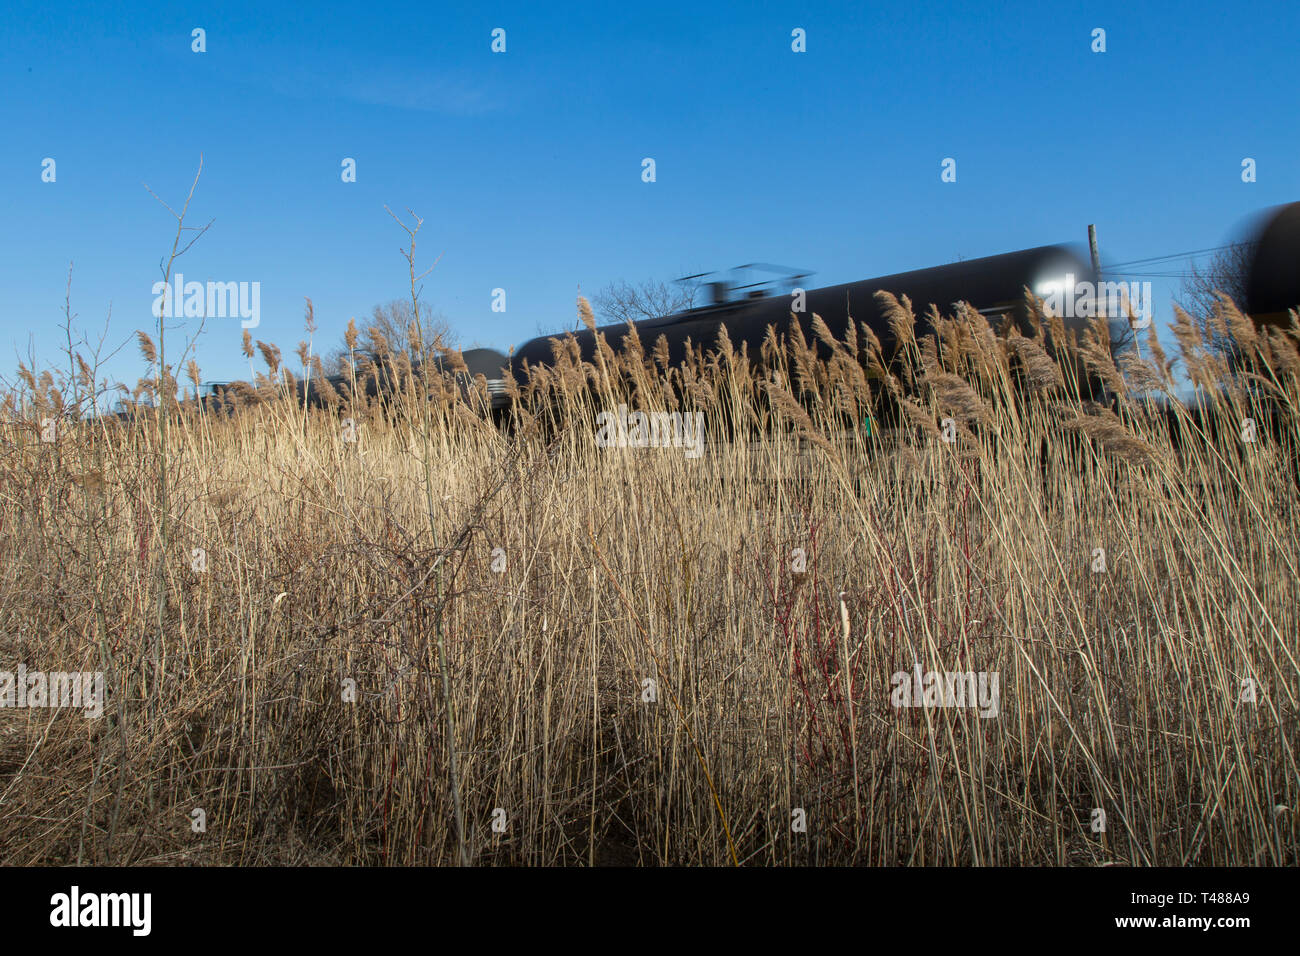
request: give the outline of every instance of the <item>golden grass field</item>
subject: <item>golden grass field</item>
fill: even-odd
[[[1166,405],[1173,367],[1152,334],[1120,369],[1095,331],[1078,341],[1049,317],[1024,336],[963,309],[918,343],[907,302],[892,305],[900,351],[888,361],[865,326],[824,360],[802,338],[766,349],[762,374],[725,341],[680,369],[635,348],[581,365],[561,342],[554,368],[512,385],[518,402],[503,424],[484,413],[482,381],[467,396],[396,361],[407,387],[386,403],[334,393],[328,408],[306,408],[279,376],[263,373],[227,415],[184,402],[125,426],[65,413],[94,381],[88,366],[24,376],[6,400],[0,459],[0,668],[104,671],[109,694],[101,720],[57,709],[0,709],[0,861],[10,864],[639,865],[1294,865],[1298,862],[1300,562],[1300,325],[1260,332],[1225,301],[1213,321],[1243,352],[1237,369],[1206,351],[1192,322],[1178,317],[1179,360],[1206,397],[1203,418]],[[703,413],[707,443],[697,460],[677,448],[597,448],[595,415],[617,407]],[[1000,698],[996,717],[965,707],[893,707],[891,674],[922,671],[997,673]],[[1077,386],[1083,369],[1112,388],[1113,406],[1086,402]],[[56,439],[43,442],[41,421],[59,417]],[[873,414],[872,384],[895,412]]]

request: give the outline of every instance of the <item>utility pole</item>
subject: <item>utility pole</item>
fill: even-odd
[[[1089,245],[1092,265],[1097,283],[1097,300],[1100,304],[1101,299],[1100,295],[1101,269],[1096,229],[1095,224],[1088,224],[1088,231]],[[1141,359],[1141,351],[1134,317],[1130,309],[1130,315],[1126,317],[1132,333],[1134,350],[1138,358]],[[1107,316],[1108,320],[1114,317]]]

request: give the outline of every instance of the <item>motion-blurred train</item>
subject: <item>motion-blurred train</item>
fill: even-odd
[[[1071,276],[1075,284],[1096,284],[1099,278],[1090,261],[1072,246],[1052,245],[822,288],[801,290],[798,284],[808,276],[796,273],[753,283],[708,275],[687,277],[701,282],[709,297],[708,303],[682,312],[633,323],[643,351],[651,353],[661,335],[666,339],[671,366],[682,362],[688,348],[699,351],[712,350],[723,327],[737,350],[746,342],[750,357],[758,358],[769,325],[785,334],[793,317],[800,323],[806,342],[815,342],[811,316],[820,315],[835,338],[843,340],[849,321],[868,324],[889,355],[893,336],[875,293],[882,290],[911,299],[921,336],[926,330],[925,312],[931,303],[946,314],[961,300],[988,317],[1008,315],[1023,317],[1025,288],[1043,297],[1063,287]],[[1245,310],[1261,324],[1288,323],[1287,310],[1300,305],[1300,201],[1267,212],[1249,245]],[[630,329],[625,323],[535,338],[520,345],[509,357],[491,349],[473,349],[462,353],[470,379],[481,373],[486,379],[494,410],[508,405],[502,372],[507,367],[517,382],[525,380],[528,368],[554,363],[552,339],[572,333],[585,361],[595,357],[596,333],[603,333],[609,345],[618,351]],[[1067,329],[1080,329],[1090,321],[1067,310],[1061,313]],[[744,276],[775,267],[741,267]],[[321,400],[317,388],[307,394],[312,402]]]
[[[946,313],[959,300],[990,316],[1017,312],[1022,305],[1025,287],[1041,291],[1073,274],[1076,282],[1097,280],[1091,265],[1069,246],[1047,246],[806,291],[795,285],[804,275],[750,283],[716,279],[703,283],[710,297],[707,304],[679,313],[634,323],[643,348],[649,354],[662,334],[667,342],[671,366],[684,360],[688,346],[695,351],[712,349],[723,326],[736,350],[746,343],[750,357],[759,357],[768,326],[775,325],[779,334],[788,331],[792,317],[798,319],[806,341],[813,342],[812,315],[820,315],[836,338],[843,341],[850,320],[870,327],[889,354],[892,342],[889,325],[875,295],[878,289],[909,298],[918,317],[918,334],[925,332],[923,313],[931,302]],[[550,364],[553,356],[548,336],[528,340],[514,351],[509,365],[518,380],[527,366]],[[585,329],[574,333],[585,361],[594,357],[596,334]],[[598,327],[612,347],[618,348],[629,331],[626,324]],[[741,274],[773,267],[754,266],[738,267]]]

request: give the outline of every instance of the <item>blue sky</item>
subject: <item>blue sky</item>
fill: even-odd
[[[1249,213],[1300,197],[1300,85],[1296,81],[1300,10],[1293,0],[1238,7],[1192,0],[1157,8],[1134,3],[680,4],[314,4],[297,9],[259,3],[151,4],[7,3],[0,15],[0,126],[5,132],[0,157],[0,371],[8,376],[31,347],[43,364],[57,362],[68,262],[74,263],[72,299],[80,327],[97,333],[112,308],[108,341],[116,344],[153,325],[152,291],[175,224],[142,185],[179,204],[204,156],[190,223],[214,225],[177,264],[188,280],[261,282],[261,325],[252,333],[291,352],[302,336],[303,297],[314,299],[319,350],[335,346],[348,319],[408,293],[403,236],[383,205],[424,216],[417,257],[424,267],[442,255],[423,292],[468,345],[508,346],[573,323],[575,296],[617,280],[663,279],[760,260],[813,269],[815,287],[1060,241],[1083,241],[1089,221],[1098,225],[1104,263],[1223,245]],[[205,380],[247,376],[239,319],[210,319],[197,351]],[[107,371],[131,383],[144,369],[132,342]],[[1175,283],[1157,280],[1157,322],[1164,324]],[[943,158],[957,159],[957,183],[940,182]],[[1242,158],[1257,160],[1258,182],[1241,182]],[[343,157],[357,160],[357,182],[340,181]],[[506,29],[506,53],[490,51],[492,29]],[[191,30],[205,29],[207,53],[191,52]],[[1106,53],[1091,52],[1091,30],[1106,29]],[[806,30],[807,53],[791,52],[793,28]],[[655,158],[657,182],[642,182],[642,158]],[[56,182],[41,182],[43,158],[56,159]],[[492,312],[492,289],[506,289],[506,313]]]

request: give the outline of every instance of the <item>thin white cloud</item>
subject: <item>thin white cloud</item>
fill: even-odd
[[[379,69],[349,65],[339,68],[322,67],[323,63],[346,62],[347,56],[330,57],[322,51],[314,51],[308,61],[301,50],[245,58],[241,72],[246,81],[267,87],[281,95],[298,99],[339,99],[362,104],[459,116],[483,115],[503,108],[505,99],[482,82],[420,65],[405,67],[387,64]],[[275,63],[274,70],[266,66]]]
[[[427,75],[409,75],[391,74],[367,77],[347,84],[340,92],[344,97],[366,104],[379,105],[411,110],[469,116],[492,112],[500,108],[499,102],[485,88],[455,78]]]

